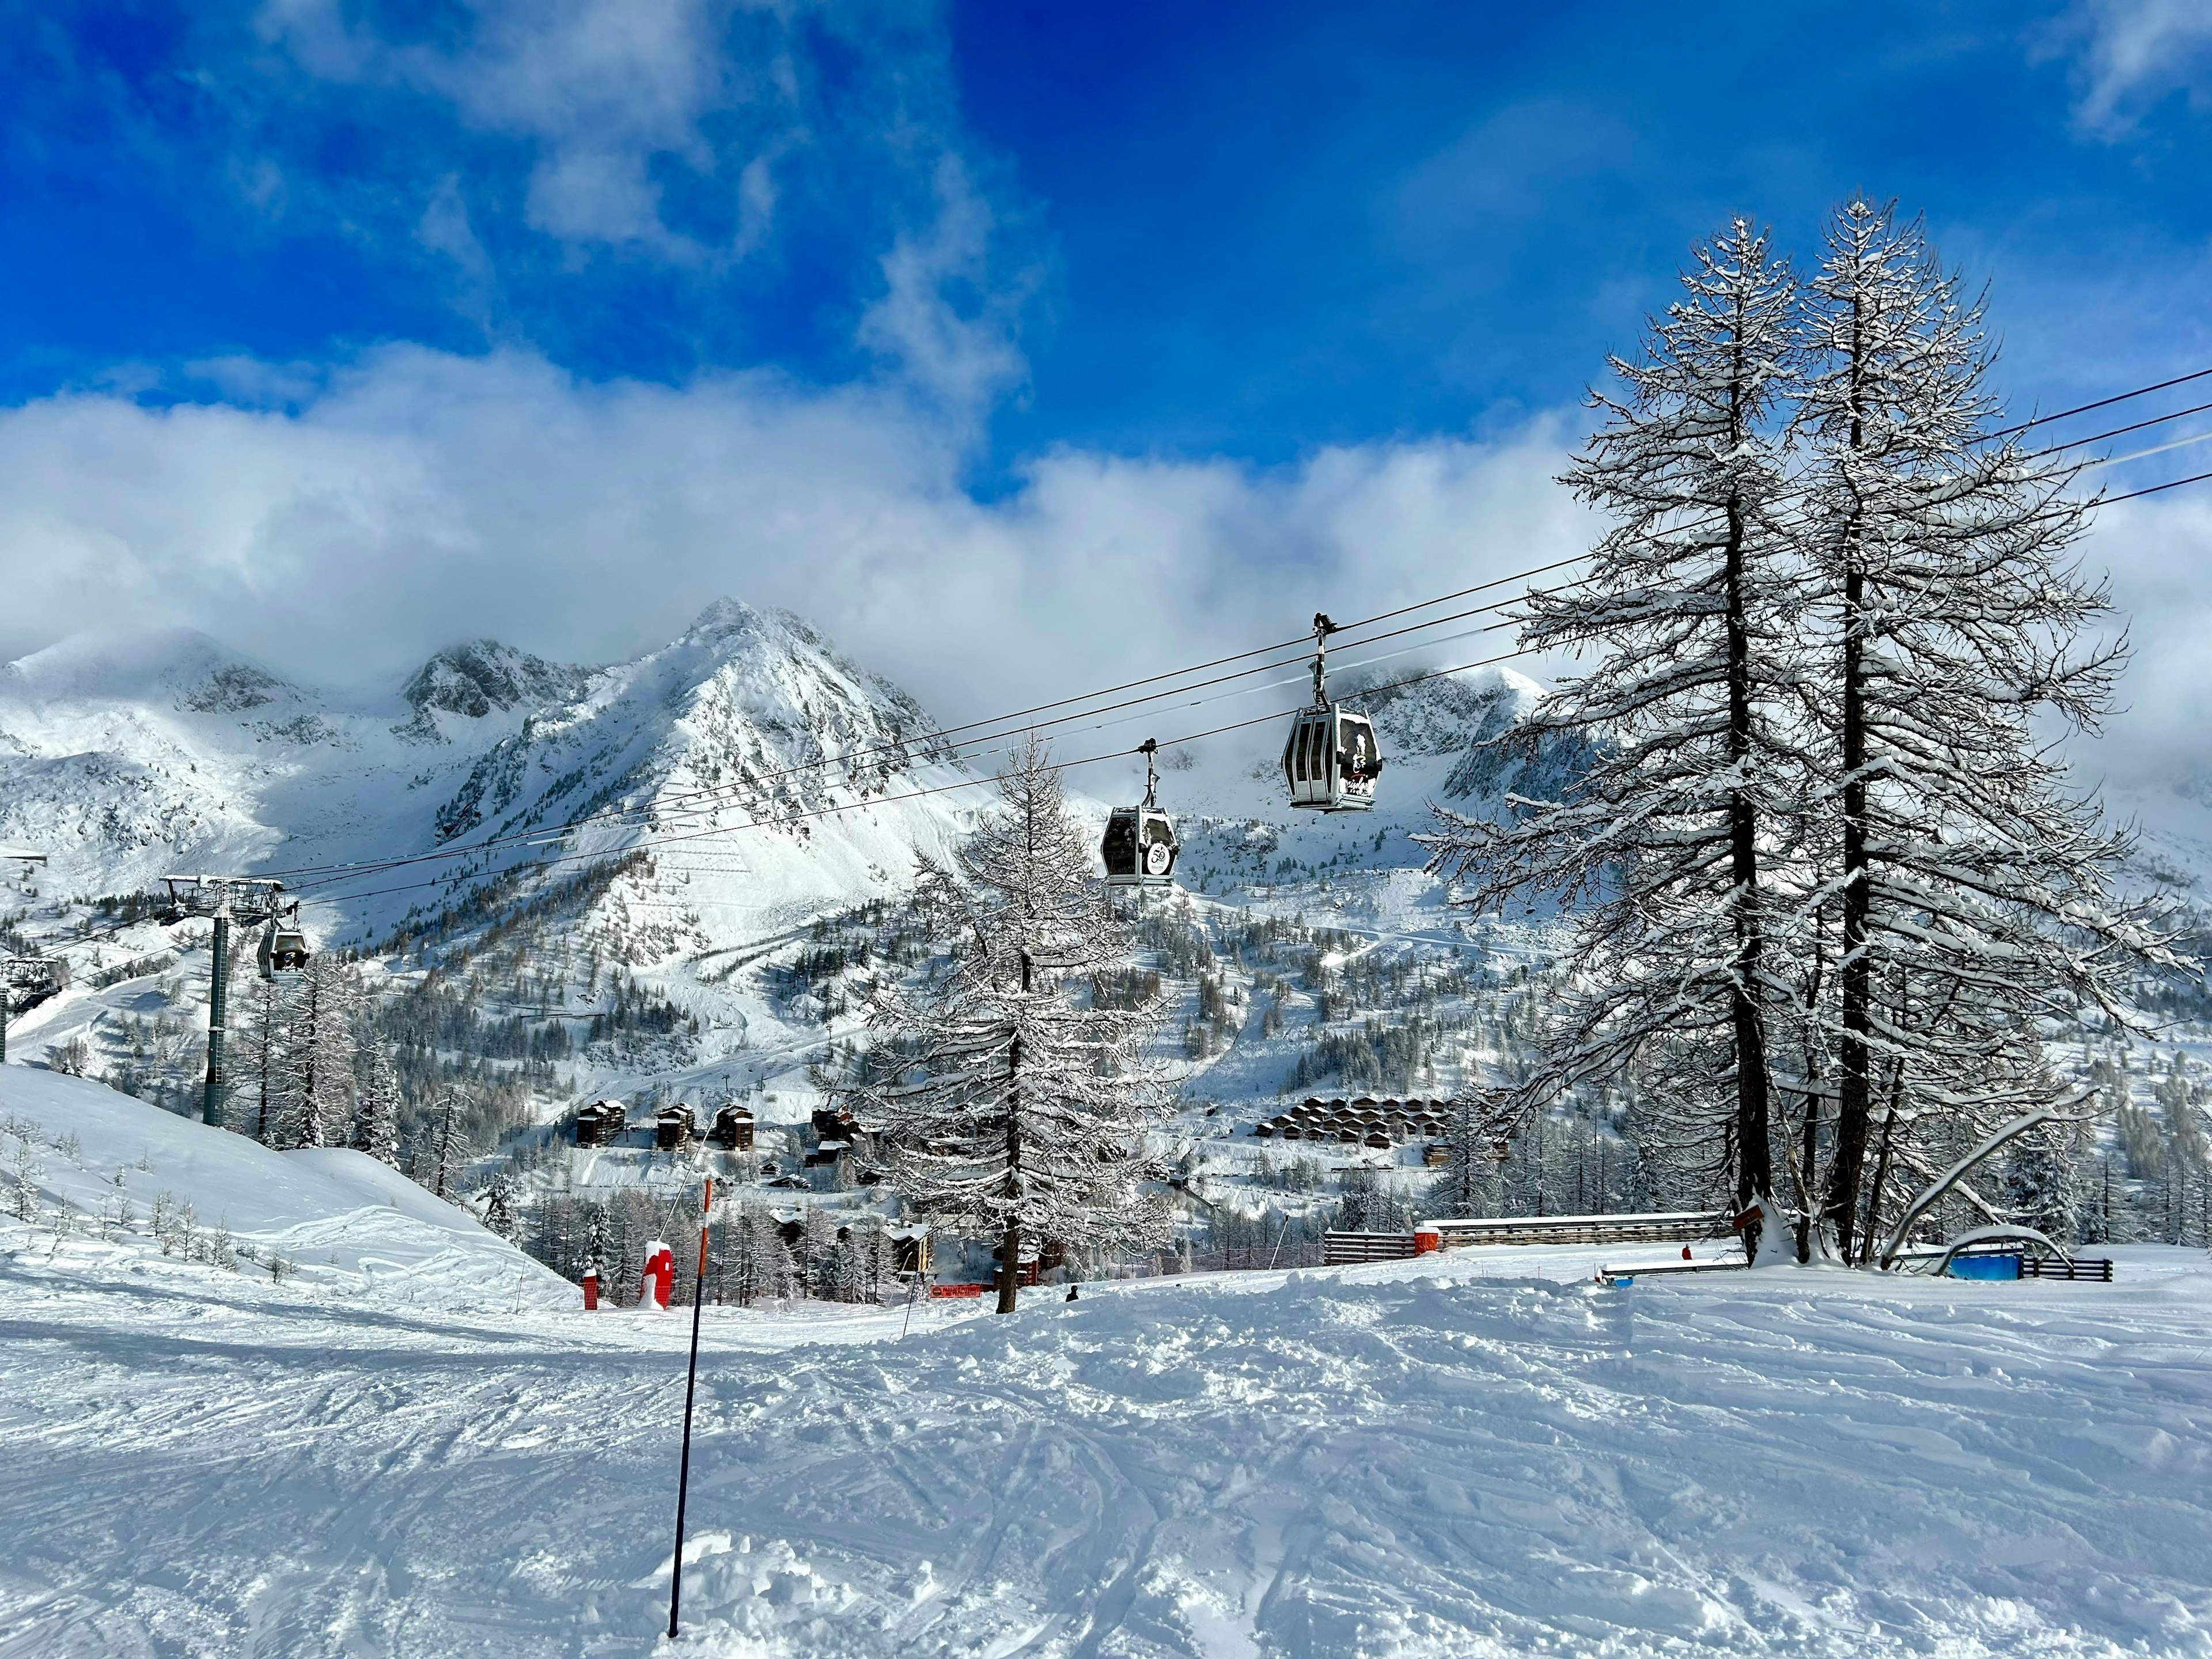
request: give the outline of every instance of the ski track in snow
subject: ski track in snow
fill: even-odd
[[[2131,1249],[2116,1286],[1880,1283],[1814,1269],[1602,1291],[1581,1280],[1600,1252],[1464,1252],[1432,1264],[1093,1287],[1073,1307],[1040,1291],[1018,1317],[872,1315],[708,1311],[681,1651],[717,1655],[2210,1654],[2212,1278],[2196,1253]],[[0,1576],[0,1654],[647,1654],[664,1620],[684,1326],[681,1315],[409,1312],[171,1262],[149,1268],[85,1239],[52,1247],[11,1221],[0,1278],[6,1301],[0,1499],[13,1543]]]

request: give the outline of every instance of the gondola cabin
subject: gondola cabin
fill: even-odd
[[[1382,758],[1371,720],[1328,699],[1326,683],[1326,652],[1328,635],[1340,629],[1324,612],[1314,617],[1316,651],[1313,666],[1313,702],[1294,716],[1281,763],[1292,807],[1329,811],[1372,811]]]
[[[1292,806],[1334,812],[1372,810],[1382,760],[1370,718],[1333,703],[1301,711],[1295,718],[1285,744],[1282,763]]]
[[[1108,888],[1126,890],[1170,887],[1180,844],[1170,817],[1158,806],[1157,740],[1149,738],[1138,749],[1146,760],[1146,788],[1142,805],[1113,809],[1100,847]]]
[[[1180,844],[1168,815],[1156,808],[1127,806],[1112,810],[1101,846],[1107,886],[1120,889],[1164,888],[1171,885]]]
[[[307,936],[295,920],[273,919],[263,932],[257,955],[260,976],[265,981],[293,986],[301,981],[311,955]]]

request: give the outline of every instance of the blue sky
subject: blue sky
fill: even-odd
[[[1852,187],[1899,197],[1954,261],[1990,284],[2008,392],[2043,408],[2212,362],[2212,9],[2197,0],[2051,0],[2051,3],[1161,5],[735,6],[703,0],[375,4],[270,0],[264,5],[11,6],[0,14],[0,477],[36,498],[0,511],[0,571],[20,600],[0,629],[5,655],[93,621],[182,622],[275,642],[348,618],[337,663],[371,678],[455,634],[489,630],[574,656],[609,655],[664,635],[719,591],[800,606],[897,673],[944,681],[934,640],[995,626],[1047,642],[939,700],[988,697],[1066,662],[1079,617],[1124,636],[1096,665],[1119,668],[1142,613],[1097,607],[1116,568],[1174,610],[1157,647],[1279,630],[1238,614],[1256,584],[1285,610],[1343,590],[1412,596],[1573,543],[1584,528],[1547,483],[1607,351],[1629,348],[1694,240],[1744,210],[1808,250],[1826,207]]]

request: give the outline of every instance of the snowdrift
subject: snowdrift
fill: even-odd
[[[209,1265],[282,1276],[331,1292],[456,1310],[569,1304],[575,1289],[454,1207],[367,1155],[338,1148],[278,1153],[240,1136],[191,1121],[91,1081],[13,1066],[0,1068],[0,1177],[12,1213],[19,1188],[32,1189],[49,1234],[59,1223],[71,1239],[106,1244],[123,1255]]]

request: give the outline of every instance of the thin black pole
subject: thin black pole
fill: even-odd
[[[684,1537],[692,1421],[704,1282],[708,1248],[708,1217],[711,1212],[713,1181],[707,1177],[702,1203],[697,1276],[695,1281],[694,1308],[683,1431],[668,1635],[673,1640],[678,1634],[683,1547]]]

